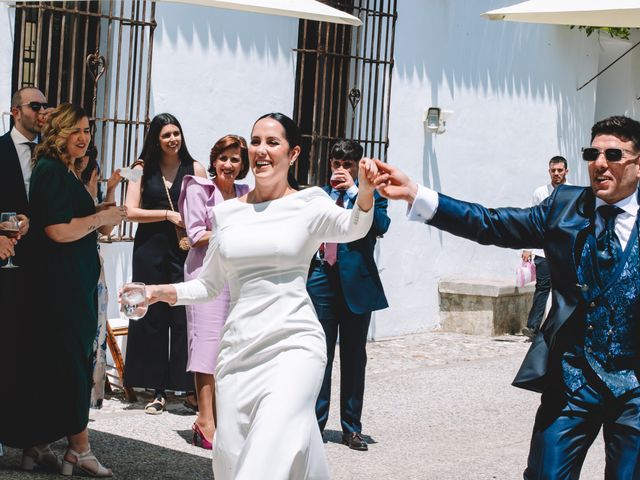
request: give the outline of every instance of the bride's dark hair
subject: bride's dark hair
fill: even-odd
[[[254,126],[259,121],[266,118],[270,118],[281,124],[284,130],[285,138],[289,144],[290,149],[299,146],[302,150],[302,135],[299,127],[290,117],[278,112],[273,112],[261,116],[255,121]],[[293,167],[290,167],[287,178],[290,187],[296,190],[300,190],[299,184],[293,172]]]

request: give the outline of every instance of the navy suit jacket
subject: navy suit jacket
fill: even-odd
[[[24,179],[21,166],[15,146],[9,132],[4,135],[0,136],[0,212],[15,212],[20,214],[24,214],[30,217],[30,213],[28,199],[24,184]],[[29,256],[27,252],[30,242],[28,233],[24,238],[19,241],[16,247],[15,263],[19,265],[21,261]]]
[[[337,264],[333,267],[338,269],[342,288],[342,294],[349,309],[356,314],[362,314],[386,308],[388,304],[374,259],[374,251],[377,238],[387,232],[390,222],[387,212],[388,201],[375,191],[374,196],[374,217],[372,226],[366,236],[353,242],[338,244],[337,253]],[[345,203],[345,208],[352,209],[356,198]],[[330,195],[331,187],[327,185],[322,188]]]
[[[489,209],[479,205],[456,200],[440,194],[438,208],[435,215],[428,223],[438,228],[482,244],[489,244],[516,249],[543,248],[549,265],[553,287],[551,310],[538,335],[534,340],[513,383],[519,387],[540,392],[559,380],[562,353],[583,340],[584,334],[582,329],[585,307],[577,275],[577,267],[588,233],[595,231],[595,195],[590,187],[558,186],[551,195],[539,205],[528,208],[505,208]]]

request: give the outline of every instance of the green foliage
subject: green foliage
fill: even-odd
[[[585,26],[577,26],[578,30],[584,30],[588,36],[595,32],[604,32],[609,34],[612,38],[616,38],[625,40],[629,40],[630,32],[630,28],[624,27],[607,27]],[[576,26],[570,26],[571,30],[572,29],[576,28]]]

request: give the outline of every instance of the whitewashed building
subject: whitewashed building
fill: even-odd
[[[351,0],[332,2],[364,20],[363,27],[336,26],[291,18],[166,2],[127,0],[123,2],[0,2],[0,111],[8,112],[13,89],[32,84],[46,91],[50,102],[71,101],[83,103],[96,119],[95,136],[105,173],[134,159],[140,150],[146,120],[166,110],[180,118],[191,153],[205,165],[214,140],[229,132],[248,136],[253,122],[260,114],[278,110],[297,119],[307,136],[306,155],[297,168],[301,184],[322,184],[326,179],[326,150],[333,137],[345,135],[363,141],[368,154],[385,158],[421,182],[447,194],[493,206],[528,206],[533,188],[547,182],[547,160],[558,153],[569,159],[569,180],[576,185],[587,183],[586,169],[580,157],[580,148],[588,143],[590,127],[596,121],[613,113],[638,117],[640,54],[633,51],[581,90],[577,89],[638,40],[620,41],[563,27],[491,22],[479,16],[483,12],[513,3],[509,0]],[[390,204],[391,230],[379,243],[378,263],[391,308],[374,314],[370,336],[379,338],[429,330],[438,325],[438,280],[448,277],[513,278],[519,252],[478,245],[405,220],[405,204]],[[113,287],[126,279],[131,241],[116,241],[103,247]],[[424,111],[431,106],[451,111],[442,135],[425,130]],[[115,240],[130,238],[131,228],[123,225]],[[0,134],[9,129],[9,117],[3,112]]]

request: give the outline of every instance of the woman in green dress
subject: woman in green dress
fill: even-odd
[[[92,374],[93,345],[97,328],[97,285],[100,267],[96,244],[96,230],[105,225],[117,225],[126,215],[125,207],[107,206],[98,208],[73,169],[75,159],[84,156],[90,141],[89,119],[82,108],[71,104],[62,104],[52,112],[42,130],[42,140],[35,152],[35,165],[31,179],[30,204],[32,211],[31,227],[39,272],[39,307],[36,343],[45,356],[39,368],[40,377],[45,385],[41,391],[56,392],[46,397],[47,419],[31,432],[32,445],[40,445],[24,450],[23,467],[32,468],[37,464],[51,467],[58,463],[47,444],[65,436],[69,445],[62,462],[62,475],[71,475],[76,468],[94,476],[107,477],[113,474],[91,454],[87,430]]]

